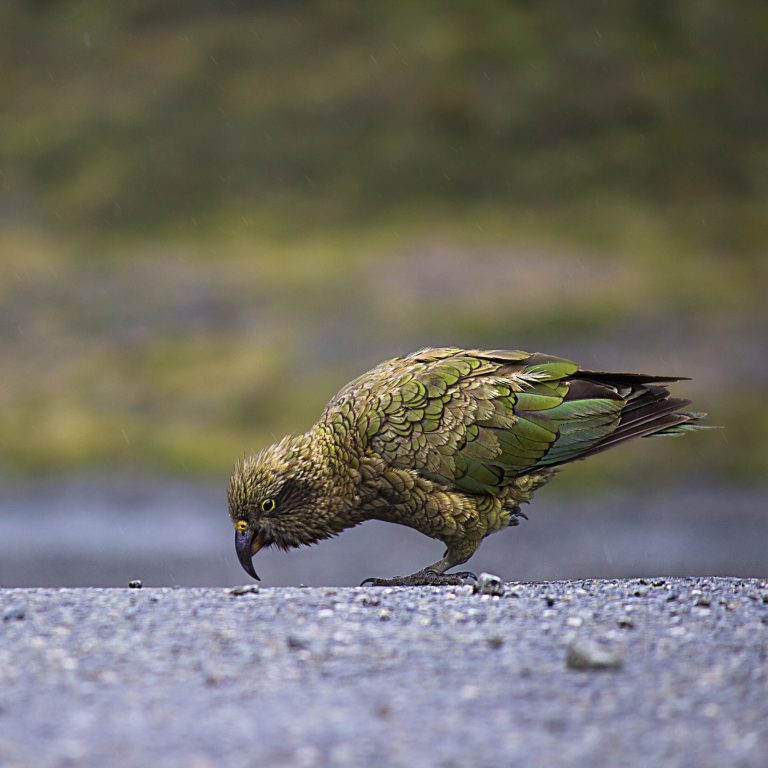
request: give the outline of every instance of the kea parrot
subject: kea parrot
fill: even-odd
[[[592,455],[636,437],[681,434],[696,428],[705,414],[686,411],[689,401],[671,397],[666,385],[681,378],[584,370],[572,361],[550,355],[520,351],[429,348],[382,363],[345,386],[327,405],[316,424],[303,434],[291,435],[236,462],[228,489],[228,509],[235,528],[236,555],[247,573],[258,580],[251,558],[263,547],[276,546],[285,550],[326,539],[367,520],[381,520],[408,526],[446,544],[443,558],[410,575],[362,582],[380,586],[461,584],[473,574],[446,572],[468,561],[486,536],[527,518],[520,507],[565,464]]]

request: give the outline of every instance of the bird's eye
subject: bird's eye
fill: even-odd
[[[248,527],[248,523],[244,520],[238,520],[235,524],[235,526],[236,530],[240,532],[245,532],[246,531]]]
[[[274,499],[270,498],[266,498],[261,503],[261,508],[263,512],[268,513],[274,511],[276,505]]]

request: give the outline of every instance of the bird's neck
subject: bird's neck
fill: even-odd
[[[360,456],[350,435],[344,430],[338,430],[337,425],[319,422],[305,435],[312,455],[312,461],[319,483],[324,489],[328,510],[335,516],[345,517],[353,516],[360,506],[359,494],[361,485],[360,466]]]

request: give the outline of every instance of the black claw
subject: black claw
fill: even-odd
[[[460,577],[463,579],[468,580],[477,581],[477,576],[474,572],[468,571],[463,571],[459,572],[455,572],[451,574],[446,575]]]

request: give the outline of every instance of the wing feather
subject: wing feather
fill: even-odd
[[[413,469],[447,487],[478,494],[498,494],[520,475],[572,461],[634,437],[659,432],[674,433],[699,416],[679,411],[688,401],[670,398],[664,383],[677,380],[669,377],[583,371],[572,361],[548,355],[519,351],[430,348],[386,362],[346,386],[325,410],[329,419],[345,408],[355,415],[364,448],[385,458],[391,466]]]

